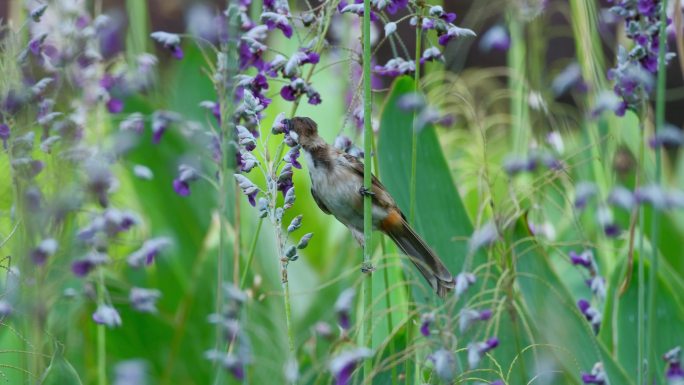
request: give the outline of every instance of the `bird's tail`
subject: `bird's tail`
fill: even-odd
[[[416,233],[403,218],[399,221],[397,221],[391,226],[387,226],[383,229],[402,251],[409,256],[411,260],[439,296],[444,297],[448,292],[454,288],[455,283],[453,277],[440,259],[426,244]]]

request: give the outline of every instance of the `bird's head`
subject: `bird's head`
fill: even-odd
[[[317,124],[311,119],[307,117],[293,117],[295,118],[283,120],[283,123],[291,133],[290,135],[300,144],[304,146],[318,137]]]

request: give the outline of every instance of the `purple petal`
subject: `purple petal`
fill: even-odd
[[[190,193],[190,188],[188,183],[179,179],[174,179],[173,182],[173,188],[176,193],[180,196],[188,196]]]

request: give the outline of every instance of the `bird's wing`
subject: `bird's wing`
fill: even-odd
[[[331,214],[330,210],[327,208],[323,202],[318,196],[313,188],[311,190],[311,194],[319,208],[326,214]]]
[[[371,189],[374,194],[372,198],[374,204],[378,204],[382,207],[389,208],[389,207],[396,208],[396,203],[387,190],[377,178],[372,174],[372,187]],[[346,153],[340,152],[338,159],[338,163],[350,169],[362,179],[364,175],[364,164],[356,158]]]

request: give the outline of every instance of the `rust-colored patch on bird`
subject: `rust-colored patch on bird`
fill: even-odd
[[[397,210],[391,209],[386,218],[381,221],[380,226],[383,231],[388,231],[396,229],[402,226],[403,220],[401,213]]]

